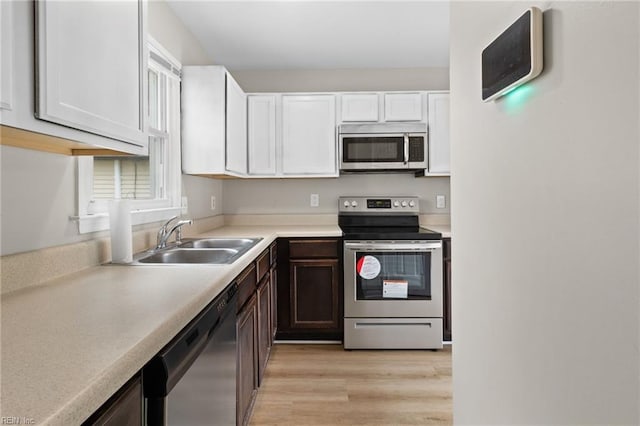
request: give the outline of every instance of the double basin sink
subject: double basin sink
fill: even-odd
[[[230,264],[239,258],[259,242],[263,238],[205,238],[201,239],[185,239],[180,244],[163,249],[158,249],[143,253],[135,258],[133,264],[141,265],[150,264]]]

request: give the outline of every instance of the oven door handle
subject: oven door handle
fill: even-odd
[[[386,250],[384,251],[409,252],[426,252],[436,250],[442,248],[442,241],[429,241],[431,242],[419,243],[404,243],[400,242],[388,243],[364,242],[345,242],[344,246],[346,250],[368,251],[366,252]]]

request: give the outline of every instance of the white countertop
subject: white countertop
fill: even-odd
[[[342,236],[339,227],[330,226],[239,226],[218,228],[201,236],[263,237],[262,241],[231,265],[122,266],[110,265],[99,266],[51,281],[41,286],[33,287],[3,295],[1,307],[1,383],[2,415],[33,419],[34,424],[69,425],[81,423],[96,410],[182,329],[196,315],[212,300],[257,256],[278,237]]]

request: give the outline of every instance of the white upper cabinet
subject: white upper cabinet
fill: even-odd
[[[246,96],[223,66],[183,66],[182,71],[182,91],[181,95],[182,121],[182,167],[184,173],[200,175],[227,175],[241,176],[246,173],[247,150],[246,129]]]
[[[298,175],[337,176],[336,120],[335,105],[335,95],[282,95],[282,175]]]
[[[378,94],[374,93],[372,94],[342,94],[340,97],[340,105],[341,107],[340,118],[342,122],[377,122],[379,119],[379,98]]]
[[[84,1],[37,1],[36,5],[37,21],[36,35],[37,57],[37,92],[36,115],[41,119],[126,142],[143,147],[147,145],[144,104],[146,93],[146,34],[144,26],[144,2],[124,1],[120,2]]]
[[[247,97],[238,84],[228,72],[226,78],[226,171],[242,175],[247,174]]]
[[[449,93],[430,93],[428,96],[428,126],[429,148],[429,166],[428,173],[433,174],[450,174],[450,163],[449,114]]]
[[[87,150],[104,149],[146,156],[148,143],[145,124],[146,70],[146,3],[133,1],[121,2],[40,1],[36,2],[28,1],[0,1],[1,62],[0,119],[2,126],[2,143],[70,155]]]
[[[384,121],[424,121],[422,108],[423,104],[422,99],[422,93],[418,92],[412,93],[384,93]]]
[[[276,95],[249,95],[247,99],[248,105],[248,151],[249,173],[251,175],[273,176],[277,173],[276,164]]]

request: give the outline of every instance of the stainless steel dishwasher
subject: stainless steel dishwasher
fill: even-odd
[[[143,382],[146,410],[146,422],[148,426],[167,425],[236,425],[236,370],[237,358],[236,315],[237,283],[232,283],[143,368]]]

